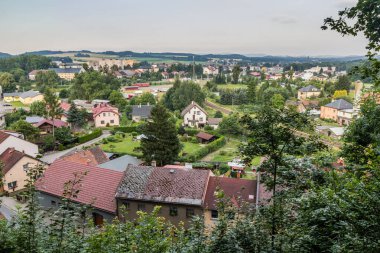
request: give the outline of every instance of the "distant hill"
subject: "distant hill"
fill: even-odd
[[[7,53],[4,53],[0,52],[0,58],[3,58],[13,56]]]
[[[111,51],[97,52],[93,52],[88,50],[72,51],[60,51],[42,50],[40,51],[28,52],[25,54],[50,55],[68,53],[73,53],[77,54],[84,53],[91,53],[107,55],[113,55],[118,57],[147,59],[156,58],[156,59],[180,61],[188,61],[190,62],[194,60],[198,62],[205,62],[211,59],[233,59],[253,63],[263,63],[267,62],[279,64],[296,62],[301,63],[335,62],[342,62],[358,60],[365,59],[361,56],[334,57],[334,56],[319,57],[299,56],[301,57],[283,56],[257,55],[227,54],[203,54],[181,53],[165,52],[161,53],[145,52],[141,53],[130,51],[123,51],[119,52]]]

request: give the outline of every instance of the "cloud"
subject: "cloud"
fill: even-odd
[[[345,8],[355,6],[357,4],[358,0],[335,0],[335,4],[334,5],[339,8]]]
[[[293,24],[298,22],[298,20],[292,17],[282,16],[276,16],[278,17],[273,17],[272,20],[273,22],[281,24]]]

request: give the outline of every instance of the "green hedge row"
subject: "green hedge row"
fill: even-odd
[[[185,131],[188,136],[194,136],[196,135],[201,131],[195,128],[185,128]]]
[[[79,137],[78,139],[78,143],[81,144],[82,144],[89,141],[94,139],[102,135],[102,130],[100,129],[95,129],[92,133],[85,135]]]
[[[210,143],[193,154],[184,157],[184,160],[188,161],[193,162],[197,161],[201,159],[207,155],[219,149],[225,145],[226,143],[225,137],[223,136],[218,139]]]
[[[121,132],[128,133],[137,132],[137,127],[135,126],[126,126],[124,127],[115,127],[112,132],[112,133]]]

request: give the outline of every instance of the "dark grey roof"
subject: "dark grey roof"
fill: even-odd
[[[40,95],[40,92],[38,91],[29,90],[29,91],[24,92],[20,94],[21,99],[22,98],[33,97]]]
[[[120,157],[109,161],[98,165],[97,167],[108,169],[109,169],[122,172],[125,171],[129,164],[130,165],[139,165],[143,162],[135,157],[129,155],[125,155]]]
[[[345,100],[343,99],[337,99],[339,100],[334,100],[336,101],[330,103],[324,106],[327,107],[334,108],[338,110],[351,109],[353,109],[353,105]]]
[[[139,116],[145,118],[149,118],[151,114],[151,111],[153,107],[152,105],[134,105],[132,108],[132,116]]]
[[[203,197],[205,193],[210,172],[208,170],[186,169],[172,169],[160,167],[140,166],[133,166],[129,165],[124,174],[124,177],[119,186],[116,195],[117,198],[154,202],[161,202],[201,206],[202,204]]]
[[[27,116],[25,120],[27,122],[31,124],[37,123],[45,119],[45,118],[38,116]]]
[[[11,97],[20,96],[21,94],[21,92],[15,92],[11,93],[3,93],[3,96],[6,97]]]
[[[298,90],[301,92],[317,92],[321,90],[316,87],[312,85],[310,85],[305,87],[304,87]]]

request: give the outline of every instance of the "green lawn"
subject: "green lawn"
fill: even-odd
[[[141,153],[137,152],[134,151],[134,149],[140,146],[140,142],[138,141],[133,141],[131,135],[125,135],[127,136],[121,140],[123,141],[119,142],[110,142],[106,144],[102,144],[102,149],[106,152],[126,154],[137,156],[141,155]]]
[[[204,145],[196,143],[186,142],[182,142],[183,146],[184,144],[183,148],[182,153],[192,154],[196,152],[201,149]]]
[[[246,89],[247,87],[247,85],[245,84],[221,84],[217,86],[219,90],[220,89]]]
[[[13,101],[15,102],[10,102],[10,104],[14,107],[28,107],[28,106],[23,104],[22,102],[18,101]]]

